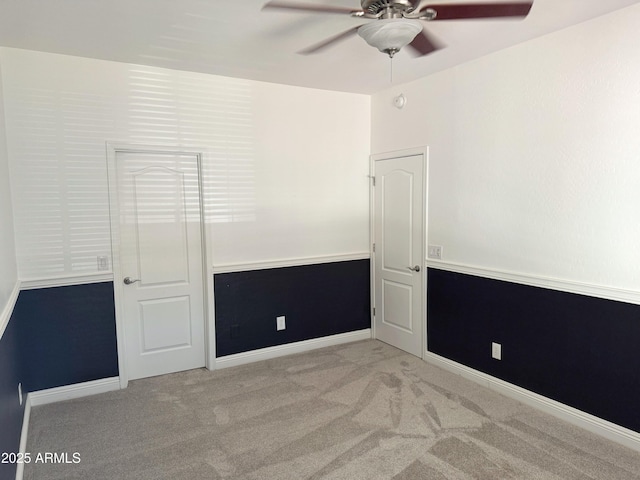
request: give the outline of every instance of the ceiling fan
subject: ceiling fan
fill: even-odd
[[[317,13],[346,14],[355,17],[376,20],[372,22],[354,27],[298,52],[304,54],[315,53],[356,33],[362,37],[370,45],[392,57],[403,47],[409,45],[418,56],[425,56],[443,47],[424,31],[422,21],[432,21],[508,17],[526,17],[532,7],[533,1],[502,3],[483,3],[423,4],[424,0],[361,0],[361,10],[338,6],[291,3],[275,0],[265,4],[262,9],[284,9]]]

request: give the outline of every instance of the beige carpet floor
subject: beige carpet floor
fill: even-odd
[[[61,403],[37,407],[32,409],[27,450],[32,454],[51,452],[79,455],[80,463],[58,464],[31,463],[25,467],[25,479],[139,479],[224,479],[235,480],[368,479],[418,480],[471,479],[567,479],[640,480],[640,454],[512,400],[373,339],[213,372],[201,369],[131,382],[128,389]]]

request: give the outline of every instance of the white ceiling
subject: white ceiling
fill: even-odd
[[[272,9],[261,11],[265,0],[0,0],[0,45],[19,48],[163,67],[317,88],[369,94],[390,87],[390,58],[368,45],[357,35],[314,55],[298,55],[297,51],[365,22],[345,15],[300,13]],[[417,58],[403,50],[393,59],[393,83],[404,83],[498,50],[636,3],[639,0],[535,0],[531,12],[525,20],[467,20],[426,23],[427,30],[448,47],[424,57]],[[325,4],[359,8],[359,0],[300,0],[301,3]],[[436,0],[437,3],[459,3],[454,1]]]

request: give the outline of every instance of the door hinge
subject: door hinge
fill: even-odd
[[[376,178],[375,176],[371,176],[372,180],[372,183],[375,188],[376,185]]]
[[[372,309],[373,316],[375,316],[376,312],[376,310],[374,306]]]
[[[372,250],[375,254],[376,248],[376,246],[374,242],[372,246]]]

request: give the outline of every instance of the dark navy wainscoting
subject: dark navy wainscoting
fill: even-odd
[[[370,328],[370,264],[368,259],[220,274],[214,274],[216,333],[217,357],[278,345]],[[286,316],[286,330],[276,332],[276,316]]]
[[[626,303],[433,269],[428,269],[428,309],[427,326],[429,351],[640,433],[640,306]],[[502,343],[502,361],[491,359],[491,342]]]
[[[0,341],[0,452],[19,452],[19,447],[24,409],[19,403],[17,385],[22,381],[21,372],[21,365],[19,355],[18,324],[13,315]],[[11,480],[15,479],[16,466],[12,464],[0,464],[0,480]]]
[[[113,282],[103,282],[90,284],[47,288],[21,291],[13,314],[19,322],[20,344],[24,375],[23,386],[29,391],[34,391],[117,376],[118,370]]]

